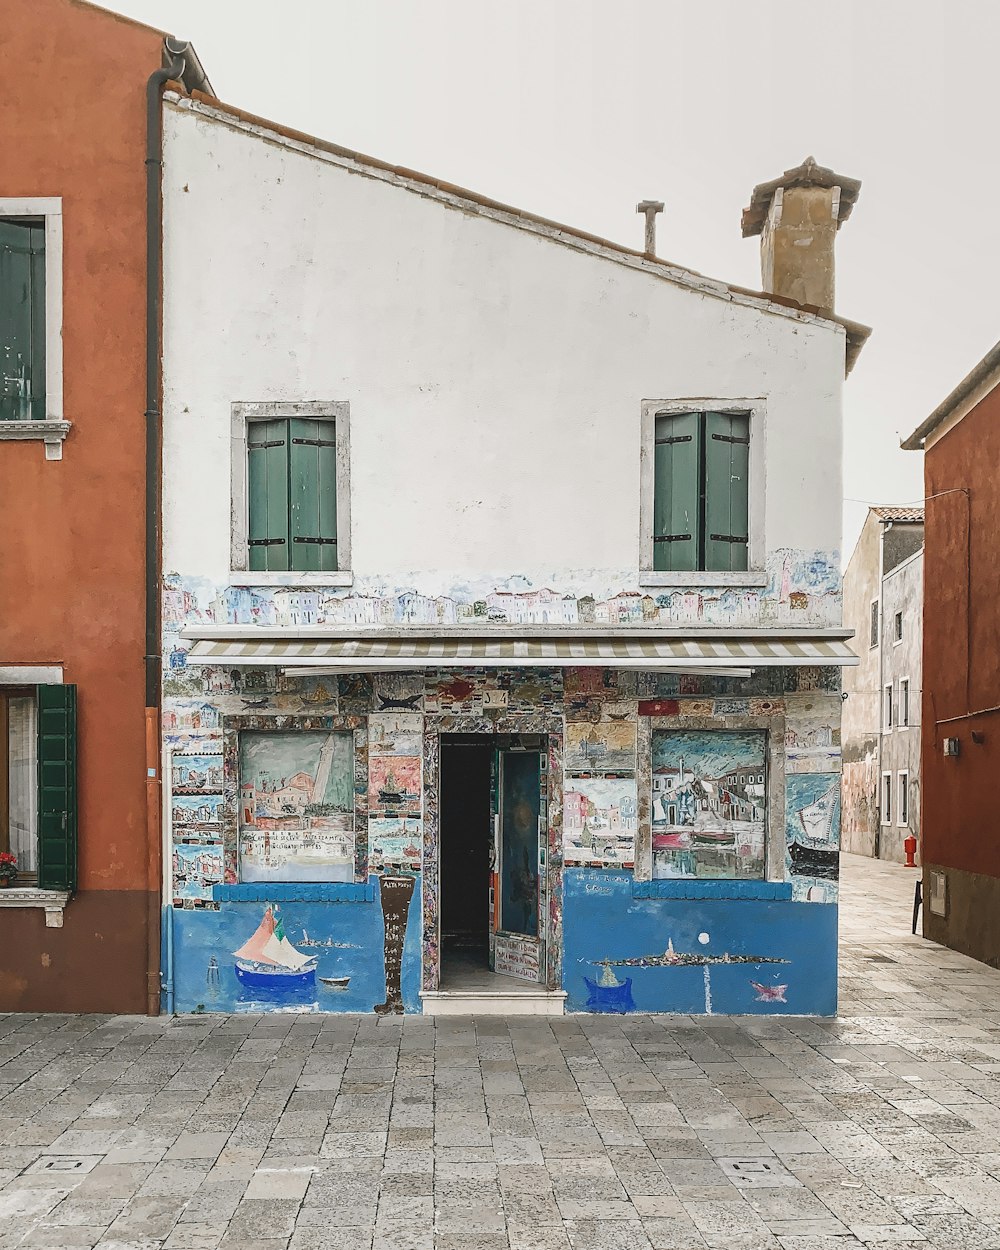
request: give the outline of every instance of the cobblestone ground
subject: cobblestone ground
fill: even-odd
[[[913,873],[844,856],[842,1015],[835,1021],[742,1018],[384,1019],[361,1017],[189,1017],[172,1021],[106,1017],[0,1016],[0,1250],[16,1246],[265,1250],[685,1250],[696,1247],[846,1250],[863,1245],[1000,1248],[1000,973],[909,935]]]

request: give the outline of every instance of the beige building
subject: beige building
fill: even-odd
[[[923,553],[923,509],[908,507],[871,507],[844,578],[844,622],[855,630],[854,645],[862,663],[844,672],[842,849],[900,863],[905,859],[903,841],[911,833],[919,839],[920,789],[919,784]]]

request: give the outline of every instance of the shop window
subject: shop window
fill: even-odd
[[[56,685],[23,688],[9,687],[0,689],[0,850],[17,856],[18,884],[34,884],[47,889],[72,890],[76,884],[76,687]]]
[[[349,882],[354,880],[354,746],[352,733],[304,730],[279,732],[245,731],[240,734],[240,774],[239,839],[240,877],[244,882]],[[408,778],[388,778],[385,785],[398,787],[402,797]],[[418,794],[405,799],[419,803]]]
[[[654,731],[652,738],[652,814],[653,876],[659,878],[764,879],[765,855],[767,802],[765,778],[766,734],[762,731],[663,731]]]

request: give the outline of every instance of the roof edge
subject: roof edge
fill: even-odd
[[[508,219],[504,224],[544,232],[544,237],[569,246],[588,245],[601,255],[701,293],[738,302],[765,311],[816,324],[841,327],[846,334],[845,375],[850,373],[872,328],[788,298],[724,282],[662,258],[655,257],[581,229],[493,199],[447,181],[367,155],[230,105],[200,90],[193,90],[188,97],[180,96],[171,103],[209,115],[218,114],[254,128],[269,131],[283,139],[322,151],[348,162],[371,169],[404,185],[411,184],[422,193],[440,196],[447,201],[459,201],[468,212],[497,215]]]
[[[901,448],[907,450],[923,450],[928,437],[1000,369],[1000,341],[987,353],[924,421],[905,439],[900,442]]]

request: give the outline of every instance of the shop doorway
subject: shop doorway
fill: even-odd
[[[547,759],[545,735],[442,734],[440,741],[440,916],[442,989],[509,989],[517,983],[536,990],[545,977]]]

